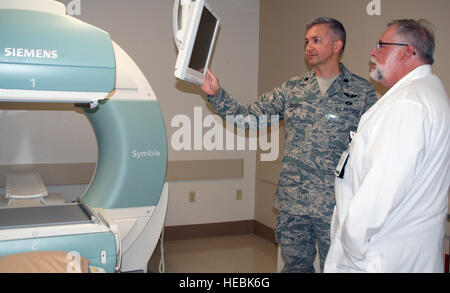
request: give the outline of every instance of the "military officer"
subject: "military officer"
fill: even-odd
[[[285,119],[285,134],[286,144],[278,186],[275,197],[274,205],[278,210],[275,232],[276,239],[280,245],[285,264],[282,272],[314,272],[313,262],[316,256],[316,242],[319,249],[320,264],[322,269],[330,244],[329,230],[334,204],[333,186],[334,182],[334,171],[341,155],[349,144],[349,131],[356,131],[360,117],[376,100],[374,89],[368,81],[352,73],[339,61],[346,42],[345,29],[339,21],[331,18],[318,18],[307,25],[305,37],[305,56],[313,70],[299,77],[293,77],[268,93],[264,94],[250,105],[243,105],[229,95],[221,86],[218,79],[212,72],[208,71],[202,88],[217,114],[225,119],[227,115],[278,115],[280,120]]]

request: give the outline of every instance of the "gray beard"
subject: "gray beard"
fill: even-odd
[[[376,69],[371,71],[370,73],[370,77],[374,80],[378,82],[382,80],[383,79],[383,75],[381,71],[377,70],[379,69],[377,67]]]

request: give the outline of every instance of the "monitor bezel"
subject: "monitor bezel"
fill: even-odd
[[[209,67],[211,57],[217,35],[220,22],[220,16],[208,2],[204,0],[197,0],[193,5],[191,17],[178,54],[175,71],[175,76],[178,78],[195,84],[202,85],[204,82],[206,71]],[[203,73],[189,67],[190,60],[192,56],[194,44],[196,39],[201,17],[204,9],[207,9],[216,19],[216,25],[214,31],[213,37],[211,41],[204,71]]]

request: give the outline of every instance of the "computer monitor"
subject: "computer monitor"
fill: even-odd
[[[210,4],[204,0],[197,0],[193,5],[191,17],[183,40],[179,49],[177,61],[175,67],[175,76],[180,79],[193,83],[201,85],[203,84],[207,68],[208,68],[220,21],[220,17]]]

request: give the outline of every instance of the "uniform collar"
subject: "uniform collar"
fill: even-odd
[[[400,87],[405,83],[412,80],[420,79],[428,75],[432,74],[432,69],[430,64],[426,64],[417,67],[413,70],[407,74],[396,83],[392,88],[396,88]]]
[[[351,74],[349,70],[341,63],[339,63],[340,68],[341,72],[339,76],[339,77],[346,78],[349,80],[350,80],[351,76]],[[316,74],[314,70],[310,70],[310,71],[306,73],[304,77],[304,81],[308,81],[309,79],[317,77],[316,76]]]
[[[340,66],[341,72],[340,74],[327,91],[328,96],[333,96],[338,92],[342,90],[342,88],[347,87],[351,87],[352,83],[352,76],[349,70],[341,63],[339,64]]]
[[[339,63],[340,68],[341,72],[337,78],[330,87],[327,91],[328,96],[332,96],[337,92],[338,92],[344,87],[346,87],[351,86],[352,82],[352,76],[350,71],[341,63]],[[314,93],[319,94],[320,90],[316,79],[317,75],[313,69],[305,74],[303,78],[303,82],[311,83],[314,85],[311,89]]]
[[[379,104],[383,103],[386,99],[383,97],[388,97],[391,93],[402,87],[411,81],[423,78],[424,77],[432,74],[432,68],[430,64],[426,64],[417,67],[402,78],[392,87],[387,91],[379,101]]]

